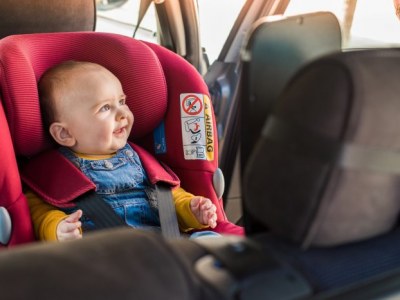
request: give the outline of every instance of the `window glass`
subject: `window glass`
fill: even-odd
[[[343,41],[343,48],[354,48],[377,47],[392,46],[400,44],[400,23],[397,18],[392,0],[358,0],[356,4],[348,39]],[[309,12],[322,11],[330,11],[336,15],[341,25],[343,36],[346,36],[346,28],[345,15],[346,9],[351,1],[347,0],[321,0],[317,1],[313,0],[291,0],[285,14],[289,15]]]
[[[219,55],[233,25],[241,9],[246,1],[244,0],[198,0],[199,19],[200,27],[200,34],[201,44],[206,50],[210,63],[217,59],[218,55]]]
[[[139,8],[139,1],[137,0],[119,1],[123,3],[122,5],[118,6],[112,5],[112,2],[118,2],[118,1],[106,0],[97,0],[97,14],[96,31],[101,32],[109,32],[116,33],[132,37],[137,23]],[[154,4],[152,3],[142,21],[135,37],[142,40],[154,42],[157,42],[156,32],[157,28],[155,14]]]
[[[246,0],[198,0],[201,45],[206,49],[210,63],[213,62],[218,56],[239,12]],[[97,0],[97,18],[96,31],[101,32],[110,32],[117,33],[128,36],[132,36],[137,22],[140,1],[136,0]],[[136,34],[136,38],[157,43],[157,38],[156,34],[157,28],[154,5],[152,2]]]

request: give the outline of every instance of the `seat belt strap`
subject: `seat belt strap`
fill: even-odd
[[[104,200],[103,198],[97,195],[94,191],[83,195],[78,198],[75,202],[78,208],[82,209],[83,212],[93,221],[98,229],[104,229],[113,227],[128,226],[115,212]]]
[[[103,229],[124,226],[128,226],[104,200],[104,199],[93,191],[76,198],[78,199],[75,202],[78,208],[82,209],[87,216],[93,221],[98,229]],[[179,238],[180,234],[176,212],[172,197],[171,188],[165,184],[159,182],[155,187],[156,189],[159,215],[162,233],[164,237],[169,239],[174,238]]]
[[[159,215],[162,232],[163,236],[169,239],[174,238],[178,238],[181,236],[180,234],[175,207],[172,196],[171,188],[163,183],[160,182],[156,184],[156,189],[158,205]]]
[[[124,226],[128,226],[115,212],[104,200],[104,199],[93,191],[84,194],[77,198],[75,202],[78,208],[82,209],[82,210],[95,224],[98,229],[104,229],[108,228]]]

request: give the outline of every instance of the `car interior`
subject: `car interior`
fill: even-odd
[[[398,189],[400,131],[397,125],[397,116],[400,111],[398,76],[400,72],[400,53],[398,48],[342,51],[340,27],[335,16],[326,12],[298,15],[287,18],[263,17],[253,24],[243,46],[238,84],[239,105],[240,161],[243,219],[240,226],[227,218],[223,203],[224,181],[218,163],[218,132],[208,84],[195,67],[183,58],[162,46],[115,34],[94,32],[96,1],[33,1],[24,0],[18,8],[10,1],[0,2],[0,50],[0,132],[2,139],[0,150],[0,284],[2,299],[84,299],[371,299],[393,299],[399,295],[400,262],[398,216],[400,209]],[[225,236],[193,240],[185,238],[168,239],[157,234],[128,228],[108,228],[89,234],[80,240],[63,243],[45,243],[36,241],[24,192],[27,186],[44,197],[69,202],[76,198],[76,190],[89,193],[94,187],[81,181],[54,151],[55,146],[43,129],[38,98],[37,81],[48,68],[64,60],[85,60],[103,64],[120,78],[136,123],[129,139],[167,165],[178,175],[184,188],[210,198],[218,209],[218,231]],[[188,149],[178,136],[185,127],[184,109],[187,97],[193,97],[209,108],[211,148],[205,152],[214,159],[186,159],[184,155],[204,155],[202,151]],[[20,8],[34,5],[27,15]]]

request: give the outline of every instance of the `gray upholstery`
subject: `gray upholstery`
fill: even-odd
[[[95,28],[96,13],[95,4],[95,0],[33,0],[21,0],[17,1],[9,0],[2,0],[0,3],[0,38],[14,34],[37,33],[77,31],[93,31]]]
[[[195,276],[192,264],[199,257],[204,255],[204,251],[194,243],[188,240],[180,240],[172,241],[174,248],[157,234],[145,233],[135,230],[125,229],[104,230],[87,235],[85,239],[62,243],[38,243],[17,247],[12,250],[0,252],[0,287],[2,299],[57,299],[61,300],[80,299],[147,299],[151,300],[160,299],[218,299]]]
[[[297,74],[283,92],[271,116],[267,120],[261,137],[246,169],[244,188],[246,210],[249,216],[276,234],[307,246],[314,245],[321,246],[336,245],[366,239],[389,231],[396,225],[400,207],[400,128],[398,120],[400,113],[400,53],[399,49],[380,49],[340,53],[322,58],[308,65]]]

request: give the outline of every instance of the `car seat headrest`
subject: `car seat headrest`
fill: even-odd
[[[58,32],[87,31],[93,31],[95,27],[96,13],[95,0],[89,0],[56,1],[50,0],[19,0],[18,2],[11,0],[2,0],[0,3],[0,38],[10,35],[16,34],[35,33]]]
[[[151,132],[161,121],[166,112],[167,104],[167,94],[166,83],[162,67],[155,53],[145,44],[131,38],[109,33],[81,32],[76,33],[57,33],[17,35],[4,38],[0,46],[0,79],[2,98],[15,148],[17,155],[29,156],[34,155],[50,147],[51,143],[43,126],[39,106],[37,83],[44,72],[51,67],[66,60],[88,61],[100,64],[107,68],[120,79],[127,98],[127,103],[136,118],[130,138],[140,138]]]
[[[322,246],[335,245],[369,238],[391,230],[396,225],[400,207],[400,190],[399,186],[400,164],[400,129],[398,122],[400,111],[400,86],[398,82],[400,75],[400,49],[380,49],[340,53],[319,59],[300,70],[285,89],[271,115],[266,121],[260,138],[246,167],[243,190],[245,211],[255,224],[276,234],[307,246]]]

